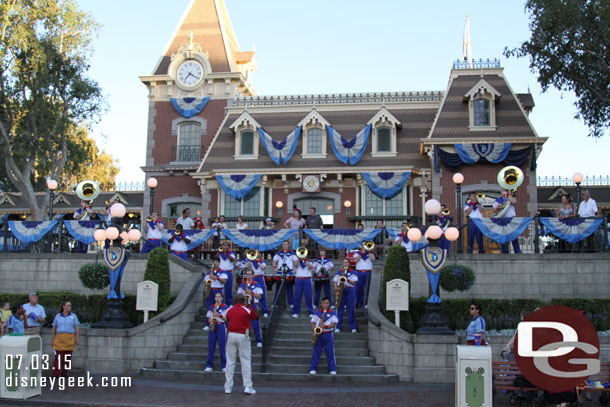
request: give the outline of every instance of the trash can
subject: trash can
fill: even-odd
[[[7,335],[0,338],[0,354],[3,368],[0,371],[0,398],[25,399],[36,396],[41,394],[41,384],[42,368],[44,364],[48,364],[48,360],[43,362],[42,357],[42,341],[40,335],[21,335],[19,336]]]
[[[470,346],[458,345],[456,354],[457,358],[456,363],[455,405],[459,407],[492,407],[493,394],[492,355],[490,346]]]

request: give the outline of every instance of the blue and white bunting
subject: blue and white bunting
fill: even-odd
[[[551,233],[560,239],[570,243],[575,243],[583,240],[593,234],[603,221],[603,218],[584,218],[574,217],[561,220],[557,218],[541,217],[540,221],[547,229]]]
[[[69,234],[77,240],[85,244],[89,245],[95,242],[95,240],[93,236],[99,225],[99,221],[81,221],[74,220],[70,221],[63,221],[67,229]]]
[[[24,243],[28,244],[36,242],[40,240],[52,229],[57,225],[58,221],[57,219],[52,221],[33,222],[31,221],[8,221],[9,227],[15,237]]]
[[[422,232],[422,236],[419,241],[415,242],[412,242],[412,248],[413,246],[412,252],[416,252],[419,251],[424,248],[429,246],[429,242],[427,240],[424,236],[424,232]],[[393,241],[395,241],[397,237],[398,236],[402,233],[402,229],[400,228],[386,228],[388,234],[392,240]]]
[[[197,98],[190,97],[186,98],[170,98],[170,101],[177,113],[186,118],[192,117],[201,112],[209,101],[211,97]]]
[[[206,229],[202,230],[187,230],[183,231],[184,235],[192,241],[187,244],[187,250],[191,250],[199,246],[211,238],[214,233],[217,229]],[[170,246],[169,239],[174,235],[175,229],[170,229],[165,231],[162,235],[162,241]]]
[[[260,127],[258,130],[261,140],[273,162],[278,166],[281,162],[286,165],[294,153],[298,142],[302,127],[298,125],[285,139],[279,142],[274,139]]]
[[[5,215],[0,216],[0,225],[1,225],[7,220],[9,215],[7,214],[3,214]]]
[[[362,175],[371,190],[377,195],[382,198],[390,198],[400,192],[411,175],[411,172],[396,172],[398,173],[390,172],[368,173],[363,172]]]
[[[512,241],[518,238],[528,226],[533,219],[532,217],[515,217],[511,218],[470,218],[484,235],[500,244],[504,244]]]
[[[455,144],[454,146],[460,158],[464,163],[473,164],[479,161],[479,159],[483,158],[492,163],[499,163],[505,160],[509,153],[512,145],[512,143],[479,143],[477,144]]]
[[[348,141],[330,126],[326,127],[333,151],[338,159],[345,164],[353,165],[359,162],[363,155],[367,146],[367,142],[371,131],[372,125],[367,125],[353,138],[349,141]]]
[[[265,251],[274,249],[282,244],[286,240],[291,239],[299,231],[296,229],[278,229],[266,230],[244,229],[240,230],[236,229],[224,229],[223,232],[229,240],[233,241],[234,243],[243,248],[256,249],[260,251]]]
[[[227,175],[215,174],[216,178],[223,191],[228,195],[236,199],[242,199],[247,196],[256,185],[261,178],[263,174],[249,175],[237,174]]]
[[[372,240],[384,229],[304,229],[305,233],[319,244],[331,249],[355,249],[360,247],[362,241]]]

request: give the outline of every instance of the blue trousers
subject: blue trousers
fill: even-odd
[[[356,271],[358,278],[356,289],[356,305],[359,306],[367,304],[370,287],[371,272]]]
[[[251,320],[251,325],[252,329],[254,332],[257,344],[258,343],[262,343],[261,329],[260,326],[260,319],[255,319],[257,320]],[[260,302],[254,306],[255,311],[256,311],[258,315],[260,312]]]
[[[188,253],[186,252],[179,253],[174,251],[171,251],[171,253],[187,261],[188,261]]]
[[[286,293],[288,305],[293,306],[294,302],[294,293],[295,283],[286,281]],[[276,291],[274,297],[274,302],[276,301],[277,297],[280,287],[281,283],[277,283],[279,284],[276,284]]]
[[[318,308],[319,305],[321,294],[322,289],[324,289],[324,293],[325,297],[327,297],[331,300],[331,304],[333,304],[333,300],[331,294],[331,287],[330,280],[323,280],[321,281],[316,281],[314,282],[315,288],[315,293],[314,306]]]
[[[76,244],[77,253],[87,253],[88,247],[86,244],[79,241],[77,241]]]
[[[226,367],[226,350],[227,335],[226,326],[223,322],[223,324],[216,324],[214,331],[209,330],[208,335],[208,356],[206,364],[206,368],[213,368],[214,362],[214,356],[217,343],[218,345],[221,362],[221,367],[224,368]]]
[[[341,305],[337,308],[337,312],[338,320],[337,329],[341,329],[342,322],[343,318],[344,307],[347,307],[348,321],[350,329],[357,329],[356,317],[355,315],[356,299],[356,295],[355,287],[344,287],[341,300]]]
[[[299,314],[301,306],[301,299],[304,294],[305,297],[305,303],[309,314],[313,314],[314,310],[312,300],[312,289],[311,278],[301,279],[297,278],[295,284],[295,295],[293,305],[293,314]]]
[[[224,290],[225,292],[224,303],[228,305],[233,305],[233,295],[232,293],[233,289],[232,285],[233,281],[233,275],[232,271],[226,271],[222,270],[227,274],[228,278],[225,284]]]
[[[266,284],[264,278],[264,276],[256,276],[252,278],[254,279],[253,280],[261,285],[263,292],[263,293],[259,301],[260,306],[262,310],[263,314],[269,312],[267,301],[266,292]]]
[[[476,237],[479,253],[484,253],[483,236],[482,232],[478,228],[473,222],[469,220],[468,225],[468,250],[467,248],[468,253],[473,253],[474,243],[475,236]]]
[[[514,253],[518,254],[521,253],[520,247],[519,244],[518,239],[513,239],[515,240],[511,241],[513,247]],[[506,243],[501,245],[501,252],[504,253],[509,253],[508,244],[509,243]]]
[[[317,370],[322,351],[324,349],[328,365],[329,371],[336,371],[336,367],[334,347],[334,337],[332,332],[330,333],[324,333],[319,335],[316,345],[313,348],[312,360],[311,361],[310,370]]]
[[[140,249],[140,253],[148,253],[154,249],[160,247],[161,247],[161,240],[159,239],[147,239],[144,244],[141,250]]]

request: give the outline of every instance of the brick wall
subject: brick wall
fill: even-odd
[[[155,191],[154,200],[154,208],[160,215],[162,212],[162,201],[169,198],[180,197],[187,195],[191,197],[201,197],[200,189],[196,181],[189,175],[175,175],[173,176],[160,176],[156,177],[158,180],[158,185]],[[190,215],[194,217],[194,213]]]

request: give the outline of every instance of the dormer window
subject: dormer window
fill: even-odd
[[[303,136],[302,141],[302,158],[327,158],[327,135],[326,126],[330,125],[328,121],[315,109],[310,110],[312,111],[296,126],[302,126],[302,132]]]
[[[397,128],[401,126],[401,122],[384,107],[382,107],[367,124],[371,124],[373,128],[372,131],[372,144],[371,153],[373,157],[397,157],[397,150],[396,146],[397,142]]]
[[[260,138],[258,135],[257,130],[261,127],[249,113],[245,111],[229,127],[235,134],[235,150],[234,159],[239,160],[245,160],[258,159],[259,143]]]
[[[500,99],[501,94],[483,78],[464,95],[464,100],[468,102],[469,110],[469,129],[472,131],[496,131],[495,103]]]

